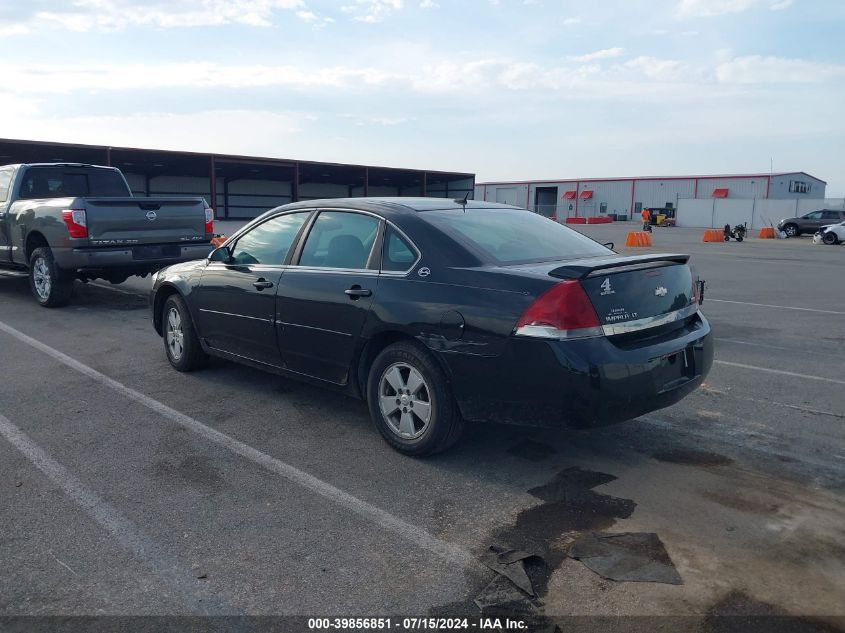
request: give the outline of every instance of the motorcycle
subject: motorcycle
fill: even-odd
[[[724,241],[727,242],[733,237],[737,242],[742,242],[747,234],[747,223],[742,223],[744,224],[737,225],[731,228],[730,224],[726,224],[723,229],[724,233]]]

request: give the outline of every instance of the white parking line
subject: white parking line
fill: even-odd
[[[137,296],[144,296],[144,294],[140,292],[129,291],[124,289],[93,282],[89,282],[88,285],[98,288],[119,293],[128,295]]]
[[[718,364],[740,368],[793,377],[826,382],[842,385],[845,385],[845,381],[836,379],[780,370],[756,366],[720,360],[713,360],[714,364]]]
[[[760,307],[780,309],[802,311],[826,314],[845,315],[845,312],[810,308],[776,305],[745,302],[739,301],[714,299],[710,297],[706,297],[705,302],[709,301],[714,302],[752,306],[756,307]]]
[[[751,342],[728,338],[717,337],[715,340],[728,343],[784,351],[792,353],[802,353],[806,354],[828,356],[838,358],[842,358],[842,354],[836,354],[828,352],[821,352],[814,350],[802,349]]]
[[[411,542],[421,548],[432,552],[450,562],[468,568],[487,570],[467,550],[432,535],[423,529],[391,514],[336,487],[312,475],[252,447],[121,383],[0,321],[0,330],[82,374],[87,376],[208,440],[217,444],[333,502]]]
[[[27,459],[87,514],[103,528],[123,547],[169,584],[173,590],[196,612],[209,615],[231,613],[236,613],[235,609],[222,604],[210,593],[197,586],[197,580],[191,572],[166,552],[159,544],[116,509],[87,487],[61,464],[56,461],[7,418],[0,413],[0,436],[4,437]],[[75,575],[75,571],[49,552],[61,564]]]

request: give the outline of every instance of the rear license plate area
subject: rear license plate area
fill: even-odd
[[[655,381],[661,392],[670,390],[687,382],[696,376],[695,363],[695,354],[693,348],[689,347],[679,351],[668,354],[656,359],[658,365],[655,371]]]
[[[177,245],[145,245],[133,247],[133,260],[148,260],[179,257],[181,253],[181,248]]]

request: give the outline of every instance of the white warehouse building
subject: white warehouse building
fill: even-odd
[[[658,177],[567,179],[543,181],[479,182],[475,187],[475,199],[516,205],[562,221],[570,217],[613,217],[627,219],[638,216],[644,208],[678,208],[680,199],[825,199],[826,182],[804,172],[786,172],[770,174],[716,175]]]

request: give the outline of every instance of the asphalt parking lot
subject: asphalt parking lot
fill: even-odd
[[[656,228],[653,249],[616,249],[622,252],[686,252],[708,288],[703,309],[716,335],[716,362],[704,387],[675,406],[619,425],[593,430],[559,431],[493,426],[479,427],[449,453],[422,460],[403,457],[381,441],[362,402],[222,361],[191,375],[171,370],[147,310],[147,279],[112,287],[102,282],[78,285],[73,303],[65,309],[43,310],[31,298],[26,280],[0,276],[0,356],[5,377],[0,383],[0,615],[128,615],[229,614],[333,616],[464,614],[495,574],[477,561],[493,543],[542,555],[546,565],[532,577],[538,594],[532,606],[545,617],[576,615],[798,615],[810,626],[843,626],[845,613],[845,313],[842,274],[845,269],[845,247],[813,246],[809,238],[705,244],[700,229]],[[684,584],[607,581],[564,553],[571,543],[591,531],[657,533]],[[596,472],[592,493],[544,500],[530,491],[583,471]],[[593,238],[621,245],[633,224],[578,227]],[[608,511],[607,497],[625,500],[626,512]]]

